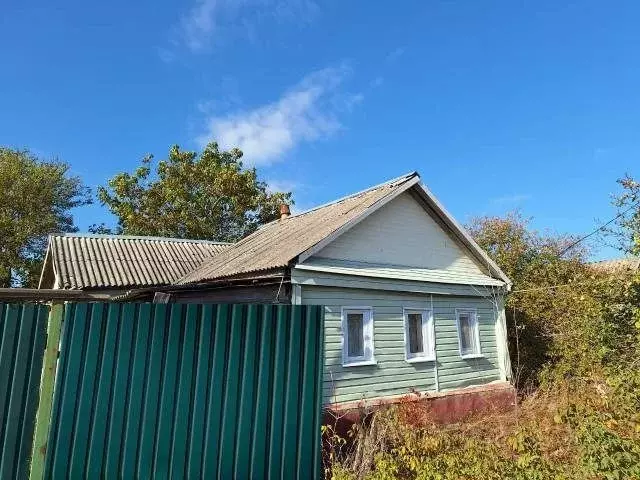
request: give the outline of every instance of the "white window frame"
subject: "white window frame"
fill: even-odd
[[[350,307],[342,307],[341,312],[342,340],[342,362],[344,367],[372,365],[377,364],[374,354],[374,336],[373,313],[372,307],[348,306]],[[365,355],[357,357],[348,357],[348,336],[347,313],[363,313],[363,342]]]
[[[475,358],[480,358],[484,356],[481,350],[480,334],[479,327],[479,322],[476,308],[458,308],[456,311],[456,320],[460,357],[464,359]],[[464,314],[470,314],[473,322],[473,330],[475,345],[474,351],[470,353],[463,353],[462,346],[460,323],[460,314]]]
[[[432,310],[428,309],[412,308],[403,308],[404,330],[405,354],[405,361],[409,363],[431,362],[436,360],[435,345],[435,334],[433,316]],[[424,351],[417,353],[410,352],[409,329],[409,322],[408,315],[418,313],[422,315],[421,325]]]

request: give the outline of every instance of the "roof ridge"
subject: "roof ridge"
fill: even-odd
[[[234,243],[214,241],[199,239],[190,239],[167,237],[146,236],[107,234],[79,233],[74,233],[62,232],[48,235],[52,237],[85,238],[89,238],[119,240],[137,240],[157,242],[164,241],[171,242],[192,243],[196,243],[218,245],[232,245]]]
[[[311,208],[302,212],[290,216],[289,218],[295,218],[317,210],[321,208],[327,207],[358,196],[373,190],[386,186],[393,186],[397,183],[404,182],[414,177],[419,175],[417,171],[412,171],[400,176],[351,194],[345,196],[320,205]]]

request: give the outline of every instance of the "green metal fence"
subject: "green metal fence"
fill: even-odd
[[[47,306],[37,306],[32,304],[18,305],[0,303],[0,479],[27,478],[29,470],[36,410],[38,406],[38,400],[48,316],[49,310]]]
[[[86,304],[66,305],[61,346],[46,453],[45,478],[295,478],[316,478],[320,476],[320,435],[323,327],[321,306],[224,305]]]

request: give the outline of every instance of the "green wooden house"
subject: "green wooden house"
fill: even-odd
[[[420,181],[415,172],[293,216],[284,207],[282,218],[268,224],[234,245],[208,245],[206,255],[187,274],[177,275],[178,266],[169,263],[173,275],[154,275],[163,281],[135,281],[154,276],[135,273],[141,269],[163,269],[161,247],[143,254],[155,259],[153,267],[138,258],[127,260],[124,255],[109,256],[109,243],[136,242],[142,244],[145,239],[82,235],[52,239],[43,277],[50,278],[41,288],[70,285],[80,289],[110,291],[120,299],[186,302],[241,302],[319,304],[325,307],[325,364],[323,398],[326,404],[346,406],[365,400],[373,403],[396,399],[412,392],[442,395],[509,385],[510,373],[503,300],[511,282]],[[91,283],[83,284],[81,272],[92,267]],[[110,264],[112,271],[126,272],[118,276],[100,274]],[[182,242],[170,239],[154,239],[158,242]],[[55,242],[66,244],[58,249]]]

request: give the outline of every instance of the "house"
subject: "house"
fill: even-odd
[[[210,247],[217,250],[177,280],[168,280],[179,268],[174,260],[168,264],[172,275],[152,272],[166,268],[159,255],[154,256],[146,276],[163,278],[162,285],[139,284],[120,299],[149,299],[161,292],[163,299],[179,302],[249,302],[325,305],[325,372],[323,394],[325,403],[346,407],[364,399],[373,402],[393,400],[411,391],[426,392],[435,397],[462,392],[507,389],[510,372],[503,299],[511,284],[509,279],[433,196],[415,172],[299,214],[289,216],[286,207],[281,218],[265,225],[236,244]],[[118,270],[119,255],[104,256],[101,262],[53,253],[51,241],[49,254],[54,273],[66,269],[65,280],[56,280],[57,288],[86,288],[90,270],[95,280],[89,288],[112,288],[102,270]]]

